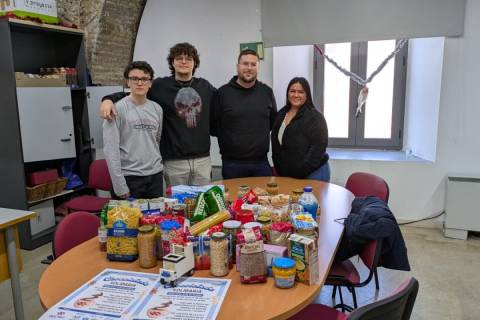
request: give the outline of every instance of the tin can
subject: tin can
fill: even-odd
[[[175,216],[181,216],[186,217],[186,204],[174,204],[172,208],[172,214]]]

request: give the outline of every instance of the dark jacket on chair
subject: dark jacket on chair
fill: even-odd
[[[382,250],[379,265],[390,269],[409,271],[410,267],[407,254],[407,249],[399,227],[395,218],[385,202],[377,197],[370,196],[368,197],[358,197],[353,200],[351,214],[345,219],[345,232],[335,259],[337,261],[342,261],[358,254],[365,243],[371,240],[375,240],[382,239]]]

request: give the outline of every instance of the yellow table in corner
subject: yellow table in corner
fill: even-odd
[[[11,283],[14,306],[16,320],[24,320],[24,312],[22,300],[18,266],[16,242],[16,225],[20,223],[28,220],[36,216],[35,212],[28,211],[0,208],[0,264],[1,268],[0,281],[7,279],[9,274],[11,279]],[[5,252],[5,248],[6,246],[7,259],[4,258]],[[6,266],[6,261],[8,261],[8,269]]]

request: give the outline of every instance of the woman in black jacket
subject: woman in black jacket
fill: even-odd
[[[328,162],[329,157],[326,152],[326,148],[328,144],[328,131],[325,119],[321,113],[316,110],[313,103],[309,83],[304,77],[296,77],[291,80],[287,88],[287,103],[285,107],[280,110],[273,126],[271,135],[273,158],[275,169],[280,176],[286,176],[303,179],[303,178],[319,180],[328,182],[330,179],[330,168]]]

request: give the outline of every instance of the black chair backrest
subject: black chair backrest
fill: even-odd
[[[418,281],[412,277],[404,282],[394,294],[386,298],[359,308],[350,313],[347,318],[349,320],[382,320],[386,319],[391,320],[406,320],[410,319],[411,314],[417,294],[419,286]]]

